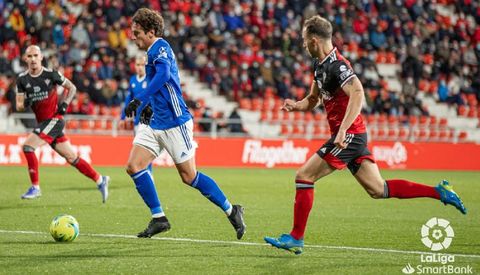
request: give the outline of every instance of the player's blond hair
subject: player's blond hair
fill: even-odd
[[[314,35],[318,36],[323,39],[331,39],[333,30],[331,23],[326,19],[318,15],[314,15],[316,16],[311,17],[304,22],[304,30],[307,35]]]

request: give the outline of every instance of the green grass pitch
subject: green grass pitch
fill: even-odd
[[[384,178],[404,178],[433,185],[443,178],[449,179],[464,201],[469,213],[465,216],[451,206],[445,206],[438,201],[426,198],[410,200],[372,200],[347,171],[337,172],[316,183],[315,203],[311,213],[305,241],[307,245],[303,254],[299,256],[263,244],[263,236],[276,236],[291,230],[294,195],[294,170],[240,169],[200,169],[217,181],[232,203],[241,203],[246,209],[247,232],[243,240],[237,242],[234,231],[223,213],[195,190],[182,184],[175,170],[170,168],[154,168],[154,176],[162,205],[172,225],[172,229],[154,239],[139,239],[132,237],[144,228],[150,219],[148,210],[137,193],[133,183],[122,168],[99,167],[98,171],[111,176],[110,197],[106,204],[101,204],[101,197],[94,184],[71,167],[40,167],[40,176],[43,196],[36,200],[21,200],[20,195],[30,187],[26,167],[0,167],[0,274],[70,273],[107,274],[170,274],[174,273],[211,274],[402,274],[401,270],[407,265],[442,266],[438,263],[422,263],[418,252],[429,252],[420,240],[420,228],[430,217],[449,219],[456,234],[450,247],[442,252],[456,254],[454,266],[470,265],[475,273],[480,272],[480,172],[408,171],[383,171]],[[72,243],[55,243],[47,231],[52,217],[62,213],[73,215],[80,223],[80,236]]]

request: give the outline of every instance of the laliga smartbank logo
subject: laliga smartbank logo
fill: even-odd
[[[439,218],[434,217],[429,220],[423,225],[421,229],[422,243],[427,247],[433,251],[439,251],[443,249],[446,249],[450,246],[454,236],[454,231],[450,224],[447,220]]]
[[[473,267],[469,265],[463,266],[458,266],[454,265],[455,261],[455,256],[442,253],[427,253],[419,255],[421,264],[414,266],[409,263],[404,267],[402,269],[403,274],[473,274]],[[444,250],[450,247],[451,244],[454,237],[454,231],[449,221],[441,218],[433,217],[424,224],[421,228],[421,240],[424,245],[433,252]]]

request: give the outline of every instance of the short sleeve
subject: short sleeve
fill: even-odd
[[[15,89],[15,93],[18,94],[25,94],[26,92],[26,91],[23,86],[22,82],[20,78],[18,78],[16,82]]]
[[[64,75],[57,71],[53,71],[52,73],[53,83],[57,85],[63,85],[65,83],[66,79],[64,76]]]
[[[346,61],[340,60],[332,64],[333,75],[337,76],[336,82],[337,81],[339,86],[342,87],[351,79],[356,76],[356,75],[350,65],[345,62]]]

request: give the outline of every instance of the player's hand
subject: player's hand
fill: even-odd
[[[134,100],[130,101],[125,110],[125,113],[127,117],[134,117],[136,113],[136,111],[141,104],[141,101],[137,99],[132,99]]]
[[[26,97],[25,97],[23,106],[24,106],[25,109],[30,106],[32,105],[32,100]]]
[[[283,110],[289,112],[294,111],[296,106],[296,101],[295,101],[291,99],[285,99],[283,106],[282,105],[281,110]]]
[[[339,131],[336,136],[336,137],[334,141],[334,145],[339,148],[344,149],[348,146],[347,145],[345,141],[346,137],[346,132],[344,131]]]
[[[153,111],[150,104],[147,104],[143,109],[140,115],[140,123],[148,125],[150,124],[150,121],[153,114]]]
[[[67,111],[68,105],[66,102],[62,102],[58,107],[57,112],[57,114],[61,115],[65,115],[66,111]]]

